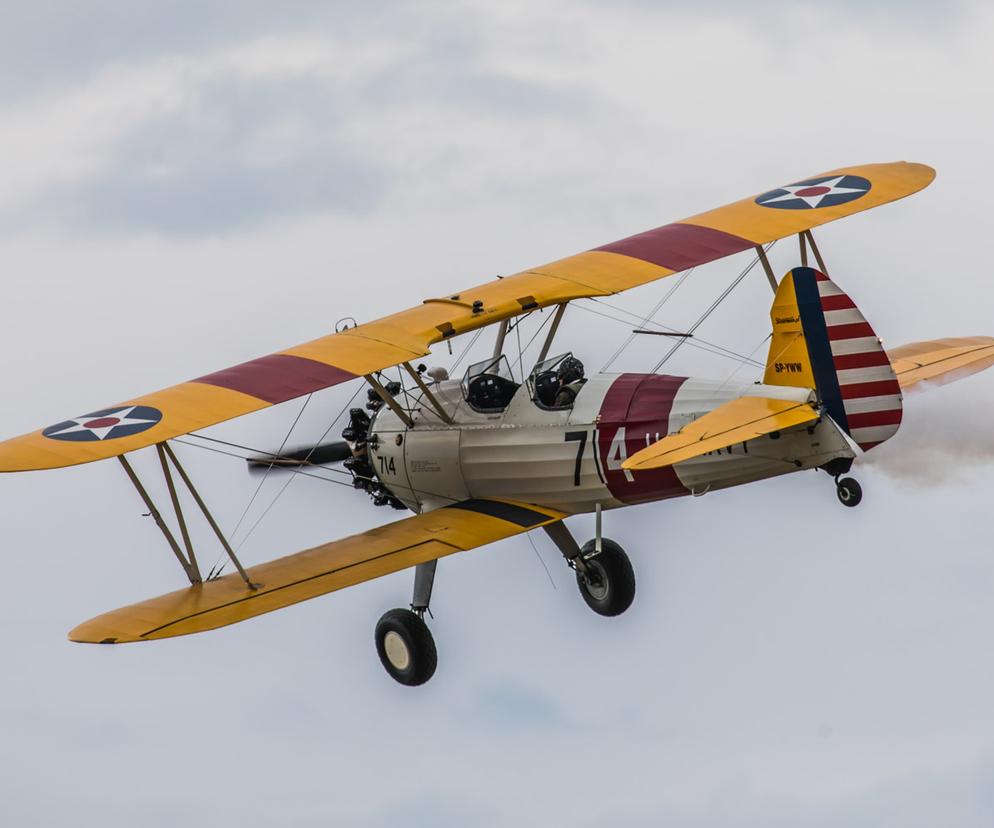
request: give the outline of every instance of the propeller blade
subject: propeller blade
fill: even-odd
[[[270,469],[293,468],[312,465],[323,465],[342,461],[352,456],[351,450],[346,442],[342,441],[331,442],[311,447],[305,447],[285,450],[279,455],[263,455],[247,458],[250,471],[256,471]]]

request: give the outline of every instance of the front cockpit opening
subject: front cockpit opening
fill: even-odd
[[[572,355],[572,351],[549,359],[536,365],[527,381],[530,397],[538,407],[547,410],[567,410],[572,408],[576,397],[586,380],[583,363]]]
[[[472,365],[467,369],[461,384],[464,399],[474,410],[484,413],[504,412],[520,385],[514,379],[507,357],[502,355]]]

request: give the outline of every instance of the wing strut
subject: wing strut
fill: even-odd
[[[255,590],[259,585],[253,583],[183,467],[166,441],[155,445],[187,553],[185,556],[174,535],[165,522],[150,496],[124,455],[119,455],[118,459],[149,510],[187,576],[191,584],[202,584],[203,580],[195,554],[169,465],[171,462],[241,577],[250,589]]]
[[[187,560],[168,526],[165,522],[150,496],[124,455],[119,455],[118,459],[126,472],[129,478],[141,496],[156,524],[163,534],[188,578],[192,584],[202,583],[202,578],[192,562]],[[177,504],[178,509],[178,501],[173,501]]]
[[[404,362],[403,366],[413,379],[442,421],[449,425],[453,424],[453,419],[444,409],[441,404],[423,381],[419,373],[411,366],[409,362]]]
[[[778,284],[774,272],[767,256],[766,251],[761,245],[756,245],[755,249],[773,291],[776,295],[778,288]]]
[[[543,362],[547,357],[565,310],[568,302],[565,302],[558,305],[555,316],[553,319],[551,326],[535,364],[537,365]]]
[[[829,275],[827,268],[816,244],[811,231],[809,230],[804,230],[799,236],[806,239],[811,248],[812,251],[819,266],[820,271],[827,276]],[[804,257],[806,260],[806,255]]]
[[[396,400],[372,374],[368,374],[364,377],[384,402],[385,402],[408,429],[413,428],[413,422],[407,412],[404,411]]]

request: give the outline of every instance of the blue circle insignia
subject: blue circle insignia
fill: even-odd
[[[871,182],[864,177],[852,175],[837,175],[820,177],[799,182],[764,193],[756,198],[755,202],[761,206],[778,209],[811,209],[836,206],[861,198],[871,189]]]
[[[50,426],[42,432],[43,436],[51,439],[76,442],[102,441],[130,436],[148,430],[160,422],[162,418],[162,412],[155,408],[148,406],[134,405],[136,406],[120,406],[91,413]]]

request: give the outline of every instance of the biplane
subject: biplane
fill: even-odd
[[[346,323],[330,335],[70,419],[0,444],[0,471],[40,471],[117,457],[190,582],[188,587],[91,618],[68,633],[71,641],[110,644],[145,641],[212,630],[400,570],[414,568],[412,604],[386,612],[375,626],[375,646],[386,672],[403,685],[423,685],[435,672],[438,654],[426,621],[438,559],[541,528],[574,572],[581,597],[598,615],[617,616],[631,606],[636,590],[632,565],[622,546],[602,535],[602,513],[624,506],[705,493],[798,471],[823,470],[834,480],[840,503],[853,508],[863,497],[858,483],[848,475],[855,459],[898,433],[905,392],[958,379],[994,364],[994,338],[981,336],[920,342],[887,351],[855,303],[829,273],[811,230],[825,223],[903,198],[928,186],[936,173],[925,165],[901,162],[843,168],[781,186],[716,209],[503,278],[426,300],[416,307],[362,324]],[[244,567],[169,441],[210,426],[347,382],[367,384],[365,406],[351,409],[342,439],[253,457],[268,471],[340,463],[355,489],[382,506],[413,513],[389,524],[255,566]],[[768,355],[760,381],[733,383],[651,373],[585,374],[577,355],[553,349],[568,303],[619,293],[741,252],[761,264],[773,292]],[[457,377],[420,364],[436,345],[489,326],[496,332],[492,353]],[[230,574],[202,573],[178,493],[185,487],[234,567]],[[545,317],[539,358],[515,372],[503,349],[509,327],[531,314]],[[156,452],[175,517],[166,522],[127,456],[145,447]],[[768,244],[797,235],[800,262],[778,281],[766,254]],[[567,528],[568,517],[594,512],[596,537],[581,543]]]

